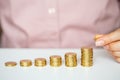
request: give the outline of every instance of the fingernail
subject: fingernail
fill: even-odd
[[[96,41],[95,45],[96,43],[96,46],[103,46],[104,45],[104,41],[102,40],[98,40],[100,41]]]

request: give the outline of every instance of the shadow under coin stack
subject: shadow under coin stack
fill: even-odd
[[[40,67],[46,66],[46,59],[44,58],[36,58],[35,61],[35,66]]]
[[[77,54],[72,52],[69,52],[65,54],[65,65],[68,67],[76,67],[77,65]]]
[[[89,67],[93,65],[93,49],[91,48],[81,48],[81,65],[84,67]]]
[[[61,56],[57,55],[52,55],[54,56],[50,56],[50,66],[54,67],[58,67],[62,65],[62,60]]]

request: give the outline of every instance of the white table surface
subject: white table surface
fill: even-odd
[[[93,66],[89,68],[83,67],[80,64],[80,54],[81,54],[79,49],[0,49],[0,80],[120,80],[120,64],[114,61],[112,57],[106,51],[102,49],[94,49],[94,62]],[[45,67],[35,67],[34,65],[30,67],[26,68],[20,67],[19,62],[20,60],[25,59],[31,59],[34,63],[34,59],[39,57],[43,57],[47,59],[47,66]],[[77,54],[78,59],[78,63],[77,67],[71,68],[65,66],[64,63],[64,54],[67,52],[76,52]],[[63,63],[61,67],[55,68],[50,66],[49,63],[49,56],[52,55],[57,55],[56,54],[61,56],[63,60]],[[7,61],[15,61],[19,64],[15,67],[5,67],[4,64]]]

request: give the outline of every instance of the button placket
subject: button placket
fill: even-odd
[[[48,11],[49,14],[55,14],[56,13],[56,9],[54,8],[49,8]]]
[[[53,28],[53,30],[51,29],[53,31],[58,34],[56,34],[56,39],[57,43],[56,46],[57,44],[59,48],[59,17],[58,8],[59,4],[58,6],[58,0],[54,0],[50,1],[51,0],[46,0],[47,8],[48,16],[47,16],[49,24],[50,24],[50,28]]]

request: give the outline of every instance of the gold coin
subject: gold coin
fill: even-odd
[[[68,67],[76,67],[77,65],[77,54],[73,52],[67,52],[65,55],[65,65]]]
[[[13,67],[17,65],[17,63],[12,61],[8,61],[10,62],[6,62],[5,65],[7,67]]]
[[[97,34],[94,38],[95,41],[99,38],[103,36],[102,34],[100,35],[101,34]]]
[[[20,61],[20,66],[24,67],[28,67],[32,66],[32,61],[28,59],[25,59]]]
[[[46,66],[46,59],[44,58],[36,58],[35,61],[35,66],[40,67]]]
[[[62,60],[61,56],[57,55],[53,55],[51,56],[50,57],[50,66],[54,67],[58,67],[62,65]]]
[[[91,48],[81,48],[81,65],[85,67],[89,67],[93,65],[93,49]]]

